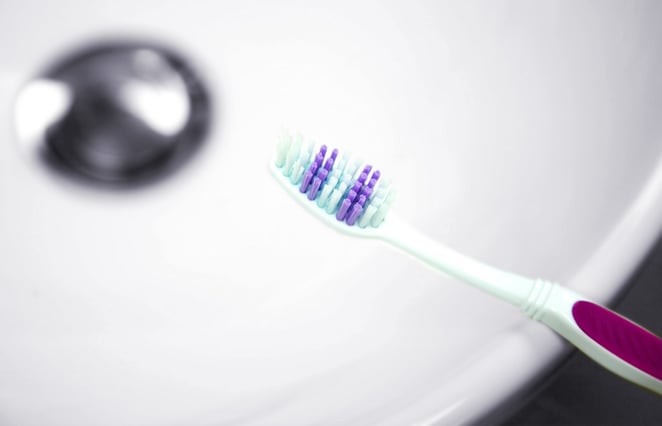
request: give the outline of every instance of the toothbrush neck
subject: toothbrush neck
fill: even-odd
[[[391,217],[383,225],[382,239],[390,243],[420,260],[429,266],[496,296],[520,308],[524,307],[535,284],[534,280],[494,268],[457,252],[436,241],[395,217]]]

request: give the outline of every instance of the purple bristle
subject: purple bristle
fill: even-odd
[[[330,171],[331,171],[335,161],[335,159],[331,158],[329,158],[325,163],[323,169],[323,170]]]
[[[364,211],[374,191],[381,174],[380,170],[376,170],[371,174],[373,167],[367,164],[361,171],[357,178],[342,198],[336,212],[336,216],[337,220],[346,222],[350,226],[356,224]],[[338,149],[333,149],[327,159],[327,145],[322,145],[305,172],[301,184],[299,188],[300,192],[307,194],[307,198],[312,201],[316,199],[321,192],[326,182],[328,177],[333,169],[339,153]]]
[[[357,205],[361,207],[357,214],[360,215],[363,210],[368,199],[369,199],[380,176],[380,171],[375,171],[371,177],[369,183],[363,185],[359,193],[359,198],[350,209],[350,213],[347,218],[347,224],[351,225],[356,222],[356,218],[352,219],[352,213],[356,210],[353,208]]]
[[[350,212],[346,218],[346,223],[349,225],[353,225],[356,221],[360,215],[367,200],[369,196],[363,195],[359,195],[354,203],[351,207]]]
[[[361,191],[359,195],[359,202],[363,197],[363,201],[360,205],[364,206],[366,202],[370,197],[372,193],[373,189],[369,187],[365,186],[364,186]]]
[[[319,151],[316,155],[305,174],[299,189],[301,193],[307,193],[309,186],[321,165],[322,165],[327,149],[326,145],[322,145]]]
[[[328,176],[329,172],[329,170],[323,168],[318,171],[317,176],[322,180],[320,181],[324,182]]]
[[[341,204],[340,207],[336,213],[336,219],[339,221],[343,221],[344,218],[351,205],[351,201],[347,200],[349,199],[344,199]]]
[[[341,203],[340,207],[337,212],[336,217],[340,221],[344,220],[346,215],[348,211],[358,194],[362,186],[361,182],[357,181],[347,193]]]
[[[341,203],[341,205],[336,214],[336,218],[340,221],[344,220],[348,211],[357,196],[357,192],[352,189],[348,193]]]
[[[334,149],[324,165],[324,170],[325,168],[328,172],[332,169],[333,165],[334,164],[338,154],[338,150]]]
[[[380,172],[379,171],[375,171],[372,175],[368,184],[368,188],[373,189],[378,181],[380,176]]]
[[[359,177],[354,183],[348,193],[344,198],[336,214],[336,218],[341,221],[346,220],[347,225],[353,225],[361,214],[364,206],[371,193],[376,181],[371,180],[366,186],[366,183],[372,169],[372,165],[366,165],[362,171]],[[377,179],[380,177],[377,171]]]
[[[313,182],[308,193],[308,199],[313,200],[316,198],[318,193],[326,179],[328,175],[329,171],[323,168],[318,171],[317,176],[313,180]]]
[[[308,189],[308,200],[314,200],[317,196],[327,177],[332,168],[336,158],[338,154],[338,150],[334,149],[329,157],[324,164],[324,166],[318,169],[315,177],[311,179],[312,183]],[[327,148],[324,145],[323,148]]]
[[[317,194],[318,191],[321,185],[322,181],[317,175],[313,180],[312,184],[310,186],[310,190],[308,191],[307,198],[312,201],[316,198]]]
[[[350,203],[353,203],[355,200],[358,194],[356,191],[352,190],[350,190],[345,198],[345,199],[350,201]]]
[[[357,203],[355,203],[352,207],[350,212],[348,216],[347,217],[346,223],[351,226],[355,224],[363,210],[363,207]]]
[[[371,179],[371,181],[367,184],[362,187],[360,193],[359,191],[359,195],[364,195],[368,198],[369,198],[373,191],[376,183],[376,179]]]
[[[308,169],[308,173],[309,171],[311,175],[311,180],[313,176],[314,177],[318,170],[322,162],[324,157],[321,153],[318,153],[311,164]],[[310,179],[307,183],[306,181],[306,187],[307,189],[307,185],[310,183]],[[301,191],[305,193],[305,190]]]
[[[308,187],[314,175],[313,171],[311,170],[312,168],[312,164],[311,166],[305,173],[301,184],[299,189],[301,193],[306,193]]]
[[[358,181],[354,183],[350,190],[356,193],[358,193],[360,190],[362,186],[362,183]]]

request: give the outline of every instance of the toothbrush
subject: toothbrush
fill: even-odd
[[[573,291],[549,281],[528,278],[500,270],[458,253],[414,229],[389,211],[395,197],[395,191],[379,171],[348,154],[335,149],[329,150],[326,145],[316,146],[311,142],[304,143],[302,135],[293,136],[285,134],[278,142],[275,159],[270,165],[271,173],[286,191],[311,213],[336,230],[353,236],[380,239],[415,257],[433,268],[476,287],[518,307],[530,317],[550,327],[602,366],[614,373],[657,394],[662,395],[662,339],[646,329],[610,310],[581,296]]]

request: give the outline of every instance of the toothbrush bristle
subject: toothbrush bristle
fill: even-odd
[[[294,185],[298,188],[300,193],[328,214],[349,226],[368,227],[380,227],[392,202],[393,194],[389,183],[384,181],[379,170],[373,170],[373,166],[333,148],[330,153],[326,145],[322,145],[315,152],[312,142],[304,144],[301,136],[284,135],[278,143],[275,164],[281,173]]]

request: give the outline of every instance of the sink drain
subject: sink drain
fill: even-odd
[[[208,90],[191,63],[180,54],[169,48],[141,42],[105,42],[78,50],[61,58],[42,74],[27,84],[20,93],[16,105],[16,123],[21,142],[53,169],[92,181],[120,184],[130,184],[142,182],[166,175],[183,164],[202,143],[208,131],[211,117],[211,102]]]

